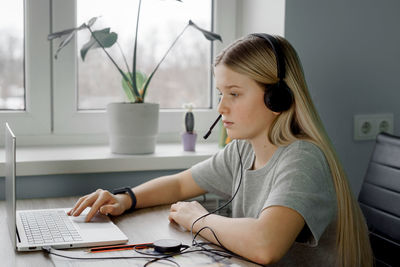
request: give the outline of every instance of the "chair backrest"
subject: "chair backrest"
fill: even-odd
[[[361,208],[366,219],[370,233],[370,239],[377,265],[384,266],[400,266],[400,137],[382,133],[377,136],[375,146],[360,193],[358,200]]]

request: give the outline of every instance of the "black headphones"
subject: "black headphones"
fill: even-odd
[[[278,83],[272,84],[266,84],[267,90],[265,90],[264,99],[265,105],[271,110],[275,112],[282,112],[288,110],[291,106],[293,102],[293,93],[284,80],[285,76],[285,65],[283,52],[279,43],[277,39],[273,36],[268,34],[262,33],[253,33],[252,36],[260,37],[268,42],[272,48],[276,58],[277,64],[277,75],[279,79]]]
[[[278,83],[272,84],[267,84],[266,89],[264,95],[264,102],[267,107],[274,112],[282,112],[288,110],[291,106],[293,102],[293,95],[292,90],[288,87],[286,83],[283,79],[285,78],[285,67],[284,56],[279,43],[277,39],[270,35],[263,33],[253,33],[252,36],[256,36],[265,40],[270,44],[275,55],[277,63],[277,75],[279,79]],[[207,139],[211,133],[212,129],[216,126],[217,122],[221,119],[222,115],[220,114],[216,120],[212,125],[209,130],[202,138]]]

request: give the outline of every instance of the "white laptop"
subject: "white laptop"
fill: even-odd
[[[68,216],[66,213],[71,208],[60,209],[16,210],[16,193],[17,189],[16,176],[16,138],[7,122],[5,128],[5,194],[7,214],[7,218],[12,244],[17,251],[24,251],[39,250],[44,246],[50,246],[56,248],[89,247],[94,246],[100,246],[127,243],[128,238],[107,216],[98,214],[89,222],[83,222],[88,210],[87,208],[79,217]]]

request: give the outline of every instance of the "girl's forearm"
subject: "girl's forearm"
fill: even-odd
[[[165,176],[151,180],[132,189],[136,195],[137,201],[136,208],[142,208],[165,204],[169,204],[177,201],[179,197],[178,192],[177,180],[170,176]]]
[[[203,189],[198,186],[193,179],[190,169],[188,169],[179,173],[154,179],[138,186],[133,189],[137,199],[137,203],[136,207],[141,208],[148,207],[165,204],[171,204],[176,202],[182,200],[190,198],[206,193]]]
[[[273,258],[269,250],[269,240],[264,235],[262,229],[259,229],[259,224],[257,223],[257,219],[251,218],[230,218],[212,214],[202,219],[195,223],[193,230],[195,232],[201,231],[199,234],[208,240],[215,244],[219,244],[215,236],[216,236],[223,246],[229,250],[239,255],[246,255],[244,257],[261,264],[268,264],[272,262]],[[203,227],[210,227],[212,230],[205,228]]]

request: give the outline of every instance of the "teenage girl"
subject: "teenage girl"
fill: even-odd
[[[86,219],[90,221],[97,211],[104,214],[119,215],[129,210],[164,204],[171,204],[169,219],[189,230],[197,231],[206,226],[210,227],[200,233],[205,238],[255,262],[262,264],[276,263],[276,266],[372,266],[372,255],[365,222],[359,207],[352,194],[345,174],[326,133],[309,94],[299,59],[293,47],[282,37],[263,34],[251,34],[240,39],[230,45],[217,56],[214,67],[216,86],[220,94],[218,109],[228,135],[233,141],[212,157],[180,173],[155,179],[119,194],[100,189],[79,199],[68,215],[78,216],[86,207],[92,207]],[[187,199],[207,193],[211,192],[228,199],[232,197],[232,218],[212,214],[202,218],[193,225],[196,220],[208,212],[197,202],[180,202]]]

